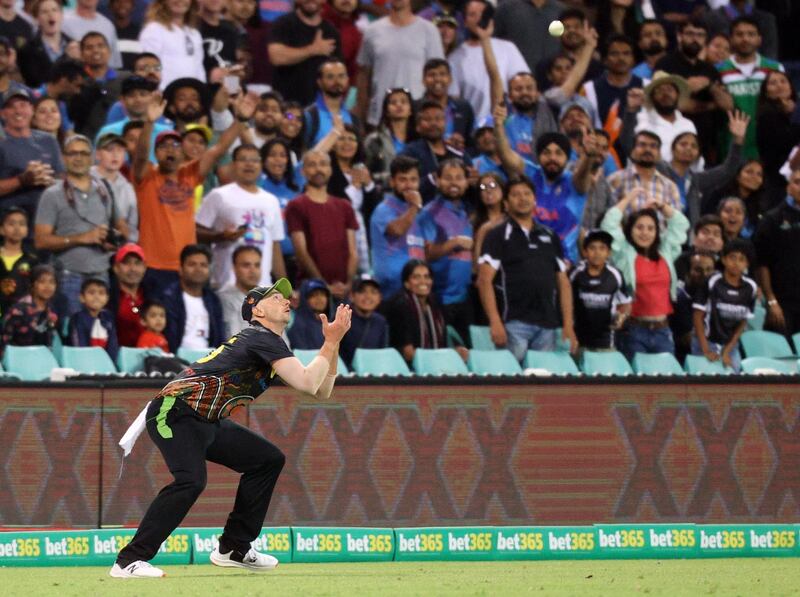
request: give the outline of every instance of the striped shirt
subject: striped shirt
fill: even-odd
[[[635,188],[640,187],[645,190],[645,196],[636,198],[630,205],[629,212],[641,209],[652,199],[660,200],[677,210],[682,212],[680,193],[676,184],[671,180],[657,171],[653,172],[649,183],[644,183],[633,165],[613,173],[606,179],[610,188],[614,203],[618,202],[628,193]]]

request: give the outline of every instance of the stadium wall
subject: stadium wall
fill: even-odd
[[[800,509],[800,402],[796,385],[753,382],[687,384],[685,379],[647,383],[632,378],[630,383],[507,380],[502,382],[471,378],[444,384],[421,380],[372,383],[345,382],[325,404],[302,398],[284,387],[274,388],[235,418],[276,443],[288,457],[265,525],[401,527],[425,526],[570,525],[692,522],[705,524],[786,523],[797,520]],[[152,442],[144,434],[122,468],[117,440],[155,390],[151,383],[138,386],[103,384],[0,387],[0,526],[92,528],[114,525],[136,525],[152,497],[170,478]],[[183,524],[196,527],[216,527],[223,523],[235,497],[236,475],[210,463],[207,489]]]

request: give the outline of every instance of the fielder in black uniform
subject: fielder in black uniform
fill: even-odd
[[[260,533],[274,487],[285,461],[283,453],[270,442],[228,418],[234,408],[247,405],[267,389],[276,373],[288,385],[302,392],[321,398],[329,398],[335,381],[339,342],[350,327],[351,312],[348,306],[339,306],[333,323],[321,316],[325,341],[318,356],[305,368],[280,337],[290,319],[291,283],[281,278],[272,287],[257,287],[248,292],[242,307],[242,316],[251,325],[228,340],[207,356],[194,363],[164,387],[146,409],[146,417],[140,417],[152,439],[161,452],[174,478],[172,483],[161,490],[148,509],[132,541],[119,553],[110,575],[117,578],[153,578],[165,576],[163,571],[149,564],[161,545],[184,518],[206,485],[206,460],[229,467],[242,474],[233,507],[218,545],[209,558],[217,566],[245,568],[256,571],[271,570],[277,566],[276,558],[251,549],[251,543]]]

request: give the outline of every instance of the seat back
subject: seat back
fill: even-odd
[[[82,347],[64,346],[62,350],[62,367],[71,368],[81,373],[90,374],[108,374],[117,372],[115,365],[105,349],[96,346],[92,347]]]
[[[453,349],[421,349],[416,349],[413,360],[413,367],[416,373],[422,375],[464,375],[469,372],[466,365],[458,353]]]
[[[786,339],[783,335],[773,332],[761,330],[750,330],[744,332],[741,337],[741,343],[746,357],[756,357],[785,358],[794,356],[791,347]]]
[[[144,371],[144,362],[146,357],[151,356],[164,356],[165,354],[160,348],[136,348],[122,346],[119,350],[116,364],[119,371],[123,373],[133,374],[139,372]]]
[[[58,363],[48,347],[39,345],[35,346],[14,346],[10,345],[5,347],[2,363],[5,370],[18,376],[25,381],[39,381],[49,379],[51,370],[58,367]]]
[[[563,351],[540,351],[528,350],[523,362],[526,369],[544,369],[555,375],[578,375],[580,372],[575,362],[569,352]]]
[[[733,374],[733,370],[724,366],[721,361],[709,361],[705,356],[697,355],[687,355],[685,359],[684,368],[687,374],[696,375],[728,375]]]
[[[484,326],[470,325],[469,330],[472,349],[483,350],[495,350],[496,348],[491,338],[490,330],[489,326]]]
[[[509,350],[479,350],[473,349],[469,351],[468,362],[468,367],[471,372],[484,375],[518,375],[523,372],[517,360]]]
[[[742,373],[749,374],[766,373],[766,370],[771,370],[781,374],[793,375],[797,373],[797,363],[793,363],[785,360],[774,359],[766,357],[749,357],[742,360]]]
[[[582,371],[588,375],[609,375],[624,376],[633,374],[632,369],[626,358],[619,351],[587,351],[584,352],[582,362]]]
[[[397,350],[393,348],[371,349],[358,348],[355,352],[352,364],[353,371],[359,376],[372,375],[407,376],[411,374],[409,367],[403,358]]]
[[[652,354],[642,353],[636,353],[632,362],[633,369],[636,374],[643,375],[683,375],[684,371],[675,357],[672,353],[665,352]]]
[[[180,347],[176,352],[176,356],[190,363],[194,363],[198,360],[207,356],[212,352],[213,348],[203,349],[192,349]]]
[[[295,349],[293,352],[295,356],[299,359],[304,366],[306,366],[319,354],[319,350],[307,349]],[[345,374],[349,373],[349,370],[341,357],[339,357],[337,367],[338,374]]]

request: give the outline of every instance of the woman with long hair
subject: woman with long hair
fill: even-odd
[[[748,228],[746,206],[743,200],[738,197],[731,196],[722,199],[719,204],[717,212],[723,225],[723,236],[725,242],[739,238],[747,238],[751,237],[753,232],[752,228]]]
[[[62,129],[62,120],[59,106],[56,100],[46,96],[37,99],[34,104],[34,110],[31,128],[37,130],[48,133],[56,138],[61,146],[64,140],[64,132]]]
[[[305,121],[303,116],[304,112],[303,108],[299,102],[293,101],[286,101],[283,105],[284,117],[280,126],[280,133],[283,138],[289,142],[291,151],[292,163],[297,166],[299,157],[305,153]]]
[[[289,142],[285,138],[277,137],[268,141],[261,147],[260,152],[262,163],[263,175],[260,180],[260,187],[277,197],[282,214],[289,201],[301,192],[301,188],[295,179],[294,168],[291,158],[291,150]],[[290,279],[294,279],[293,275],[296,271],[295,251],[284,219],[284,238],[281,242],[281,249],[286,263],[287,271],[290,275]]]
[[[738,169],[734,178],[729,184],[722,187],[716,192],[704,198],[702,210],[703,214],[716,213],[721,199],[730,196],[738,197],[745,203],[747,212],[746,237],[751,236],[757,226],[759,220],[764,213],[773,207],[776,202],[774,197],[767,192],[764,182],[764,170],[760,161],[751,159],[744,162]]]
[[[800,143],[800,119],[796,114],[798,96],[792,80],[783,72],[769,71],[761,86],[757,104],[756,138],[759,156],[763,163],[765,183],[770,193],[785,194],[786,180],[779,171],[794,146]]]
[[[65,55],[80,60],[80,50],[77,42],[61,32],[63,20],[63,7],[60,1],[54,0],[39,0],[31,6],[31,14],[36,20],[38,30],[34,38],[29,41],[19,50],[17,58],[17,65],[26,84],[32,88],[37,88],[44,83],[51,67],[56,60]]]
[[[504,181],[498,173],[490,172],[481,175],[478,180],[479,198],[480,199],[472,216],[473,230],[475,230],[473,250],[473,267],[477,269],[477,261],[481,254],[483,240],[489,230],[504,220],[506,213],[504,187]]]
[[[630,360],[637,352],[648,353],[675,352],[675,345],[669,325],[669,316],[673,311],[673,303],[676,299],[678,279],[673,265],[687,237],[689,222],[685,216],[667,203],[653,201],[644,208],[631,214],[623,225],[623,215],[632,202],[646,192],[641,188],[634,188],[615,206],[608,210],[600,226],[613,236],[612,260],[622,272],[631,289],[633,300],[631,313],[622,342],[622,350]],[[667,223],[662,237],[660,227],[661,218]]]
[[[204,55],[202,38],[197,28],[199,8],[197,0],[153,0],[146,13],[145,24],[139,37],[142,52],[150,52],[159,57],[162,67],[161,90],[174,80],[183,77],[190,77],[206,82],[206,75],[203,63]]]
[[[400,88],[395,88],[387,91],[383,99],[380,123],[378,129],[367,136],[365,140],[366,164],[374,180],[384,188],[388,186],[389,173],[392,160],[404,149],[405,145],[416,137],[413,109],[413,99],[408,89]]]

